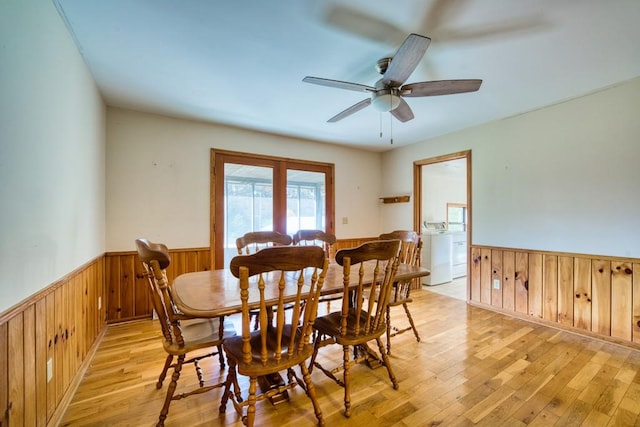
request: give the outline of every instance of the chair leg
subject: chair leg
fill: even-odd
[[[386,334],[387,350],[387,354],[390,355],[391,353],[391,323],[390,308],[387,304],[386,311]]]
[[[225,369],[225,363],[224,352],[221,344],[217,346],[219,359],[220,369],[221,371]]]
[[[316,330],[314,330],[314,336],[315,334],[314,343],[314,350],[312,354],[309,362],[308,369],[309,373],[312,373],[314,366],[315,361],[320,346],[321,334]]]
[[[162,371],[161,372],[159,376],[158,381],[156,384],[156,388],[158,389],[162,388],[162,385],[168,371],[170,367],[174,357],[172,354],[168,354]]]
[[[299,365],[306,386],[305,390],[313,405],[315,415],[318,421],[318,426],[323,426],[325,425],[321,410],[316,396],[315,387],[311,379],[311,375],[304,362]]]
[[[243,419],[243,423],[248,427],[253,427],[255,422],[255,417],[256,407],[255,409],[256,401],[256,395],[257,377],[251,377],[250,380],[248,400],[246,419],[244,416]]]
[[[343,370],[344,394],[344,398],[345,410],[344,415],[349,418],[351,414],[350,383],[350,374],[349,370],[350,366],[349,359],[349,353],[350,351],[349,346],[343,346]]]
[[[404,309],[412,329],[416,338],[417,342],[420,342],[420,338],[417,330],[415,326],[414,322],[407,305],[406,303],[403,303],[403,307]]]
[[[171,381],[168,387],[166,395],[164,404],[161,410],[158,421],[157,426],[164,426],[164,422],[168,415],[169,407],[176,389],[177,384],[185,357],[185,355],[183,354],[178,356],[177,361],[174,367],[174,371],[171,378]]]
[[[221,370],[224,370],[225,366],[225,361],[223,349],[222,344],[217,345],[219,360]],[[218,335],[220,339],[224,336],[225,322],[225,318],[226,317],[222,316],[219,318],[219,322]]]
[[[220,414],[226,412],[226,406],[229,399],[233,395],[235,395],[235,402],[242,402],[241,391],[237,380],[236,365],[235,360],[229,358],[229,368],[222,395],[221,402],[219,409]]]
[[[384,346],[382,341],[380,338],[376,338],[376,341],[385,366],[388,372],[389,377],[392,383],[393,388],[397,390],[398,388],[398,384],[395,376],[392,370],[389,357],[384,350]]]

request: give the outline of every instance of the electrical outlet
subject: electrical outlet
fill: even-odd
[[[101,310],[102,305],[101,302],[101,296],[99,296],[98,299],[98,310]]]
[[[493,289],[497,289],[496,290],[500,289],[500,280],[498,279],[494,279],[493,282]]]
[[[51,381],[53,377],[53,362],[52,358],[50,358],[47,360],[46,369],[47,379],[47,383]]]
[[[348,224],[348,217],[342,217],[342,224]]]

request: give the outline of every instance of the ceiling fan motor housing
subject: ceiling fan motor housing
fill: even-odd
[[[393,58],[387,57],[378,60],[376,65],[376,69],[379,74],[384,75],[392,59]]]

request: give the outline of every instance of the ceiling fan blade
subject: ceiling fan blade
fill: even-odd
[[[371,98],[368,98],[355,104],[336,115],[328,120],[329,123],[333,123],[338,121],[359,111],[363,109],[371,104]]]
[[[363,92],[375,92],[375,88],[370,86],[354,83],[341,81],[322,78],[316,77],[306,76],[303,80],[303,82],[325,86],[356,91]]]
[[[364,10],[349,7],[345,5],[335,4],[329,6],[326,14],[324,18],[326,23],[333,27],[345,32],[359,37],[378,42],[394,47],[400,45],[406,36],[406,32],[399,27],[391,23]]]
[[[398,107],[391,111],[392,115],[402,122],[406,122],[413,119],[414,115],[409,105],[404,99],[400,98],[400,103]]]
[[[421,27],[431,34],[438,33],[440,28],[448,22],[455,20],[455,15],[460,14],[462,9],[464,9],[469,0],[434,0],[425,13]]]
[[[408,97],[418,97],[444,95],[469,92],[477,91],[480,87],[482,80],[476,79],[469,79],[465,80],[447,80],[413,83],[402,86],[400,92],[401,96]]]
[[[396,52],[383,76],[382,81],[385,85],[389,85],[393,87],[397,87],[404,83],[415,69],[423,57],[430,43],[431,39],[427,37],[416,34],[410,34]]]

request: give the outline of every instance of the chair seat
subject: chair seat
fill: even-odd
[[[342,312],[334,312],[327,315],[316,318],[314,328],[321,334],[331,336],[335,339],[335,342],[341,345],[356,345],[365,343],[381,336],[386,330],[386,324],[382,321],[376,330],[371,331],[364,336],[361,331],[360,335],[356,335],[354,329],[357,314],[355,309],[349,309],[347,321],[347,329],[346,334],[341,335]],[[368,313],[362,310],[360,313],[360,328],[364,328]]]
[[[220,318],[213,318],[211,319],[189,319],[181,320],[180,324],[184,343],[182,346],[175,342],[164,341],[164,349],[170,354],[177,355],[184,354],[191,351],[216,345],[224,339],[236,336],[234,325],[231,321],[224,319],[223,337],[219,337],[220,323]]]
[[[303,346],[302,350],[298,352],[294,352],[290,355],[287,354],[289,341],[291,336],[291,325],[285,325],[282,337],[281,346],[281,356],[280,360],[276,360],[276,342],[274,338],[275,334],[275,328],[269,327],[274,333],[267,333],[267,359],[266,363],[262,363],[261,344],[261,330],[250,332],[250,340],[251,348],[253,349],[251,362],[247,363],[243,361],[242,347],[243,343],[241,336],[229,338],[223,343],[223,347],[228,356],[230,356],[237,360],[237,368],[239,373],[246,376],[263,375],[265,371],[274,372],[285,370],[291,366],[299,364],[309,358],[313,352],[313,344],[310,342]]]

